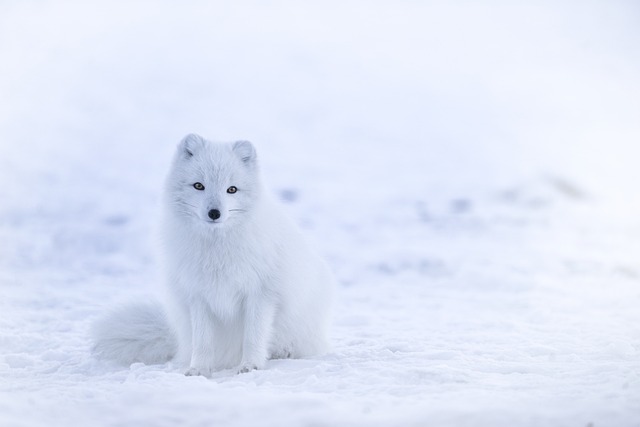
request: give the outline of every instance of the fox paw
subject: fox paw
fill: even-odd
[[[185,372],[185,376],[199,376],[210,377],[211,373],[211,370],[206,368],[199,368],[191,367]]]
[[[256,365],[252,364],[243,364],[237,369],[237,373],[239,374],[246,373],[259,369],[258,368]]]
[[[292,358],[292,354],[291,351],[286,348],[282,348],[281,350],[273,352],[271,356],[272,359],[287,359]]]

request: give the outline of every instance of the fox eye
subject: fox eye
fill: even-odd
[[[237,187],[233,186],[232,186],[227,189],[227,193],[232,194],[236,193],[237,191]]]
[[[200,190],[201,191],[205,189],[204,185],[202,184],[203,183],[197,182],[193,184],[193,186],[196,190]]]

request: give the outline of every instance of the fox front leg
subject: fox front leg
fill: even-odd
[[[245,299],[244,333],[243,340],[242,359],[238,369],[238,373],[245,373],[257,369],[262,369],[267,361],[268,355],[268,347],[272,333],[276,307],[274,302],[266,299],[263,295]]]
[[[213,370],[214,352],[215,351],[214,344],[213,321],[212,315],[209,307],[202,302],[192,303],[190,309],[191,331],[192,335],[191,339],[192,349],[190,364],[189,368],[184,375],[191,376],[201,375],[209,378]]]

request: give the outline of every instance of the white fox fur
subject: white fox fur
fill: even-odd
[[[98,322],[94,329],[94,351],[100,356],[126,364],[134,362],[159,363],[172,359],[185,368],[187,375],[209,375],[215,370],[234,367],[240,372],[263,368],[269,358],[303,357],[320,354],[328,348],[327,325],[333,281],[326,265],[306,244],[301,234],[264,189],[259,174],[256,153],[251,143],[244,141],[226,144],[213,143],[192,134],[184,138],[178,147],[166,185],[163,230],[168,291],[167,317],[160,306],[140,305],[125,308]]]

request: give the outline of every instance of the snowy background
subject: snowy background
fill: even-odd
[[[149,1],[113,2],[4,0],[0,6],[0,426],[212,426],[393,426],[640,426],[640,7],[636,1],[350,1],[286,2]],[[265,179],[333,267],[340,284],[335,307],[332,352],[310,360],[271,361],[267,369],[237,376],[223,371],[212,379],[185,377],[171,365],[118,367],[91,358],[87,333],[94,318],[124,301],[152,299],[162,281],[157,258],[158,207],[162,184],[175,144],[190,131],[218,140],[250,139],[258,147]]]

